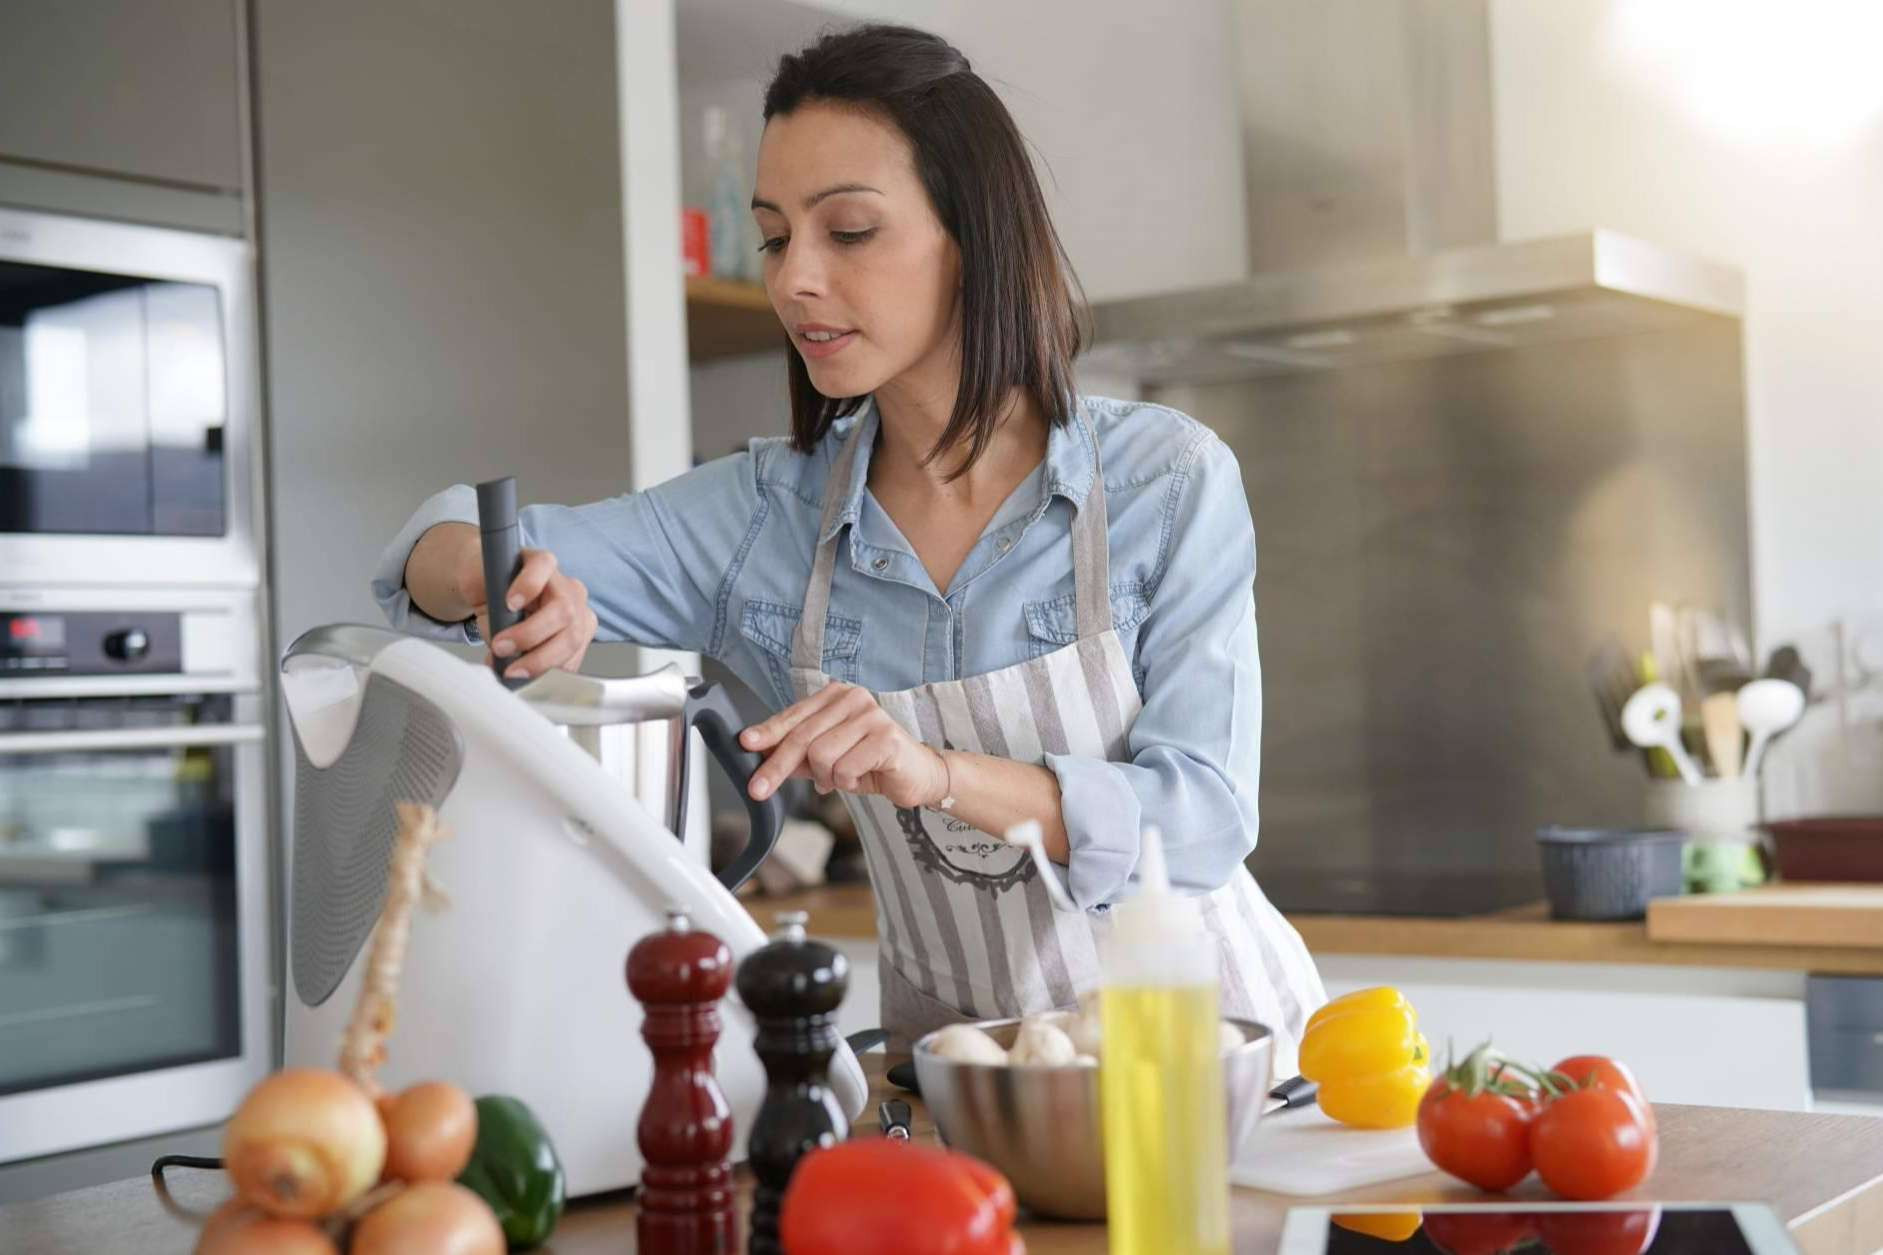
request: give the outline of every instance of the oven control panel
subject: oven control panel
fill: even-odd
[[[0,677],[45,676],[91,676],[130,673],[174,673],[182,671],[182,615],[174,612],[33,611],[0,611]]]

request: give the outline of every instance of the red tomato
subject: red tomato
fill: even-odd
[[[1481,1189],[1502,1192],[1527,1177],[1533,1168],[1529,1132],[1535,1109],[1528,1100],[1489,1089],[1474,1095],[1443,1078],[1434,1082],[1419,1105],[1417,1125],[1421,1147],[1437,1167]]]
[[[1536,1224],[1538,1233],[1553,1255],[1643,1255],[1652,1244],[1657,1233],[1660,1214],[1658,1207],[1643,1210],[1589,1213],[1552,1212],[1538,1214]]]
[[[1533,1216],[1523,1213],[1495,1212],[1459,1212],[1427,1211],[1424,1220],[1424,1231],[1428,1239],[1447,1255],[1502,1255],[1515,1249],[1534,1236]]]
[[[1578,1200],[1604,1199],[1638,1186],[1649,1175],[1655,1163],[1657,1136],[1641,1103],[1624,1091],[1599,1086],[1571,1091],[1547,1101],[1531,1126],[1530,1149],[1537,1170],[1549,1187],[1563,1197]]]
[[[1629,1092],[1642,1106],[1652,1127],[1658,1127],[1653,1108],[1631,1068],[1619,1060],[1597,1055],[1582,1055],[1568,1058],[1556,1064],[1552,1071],[1564,1074],[1580,1086],[1599,1085]]]

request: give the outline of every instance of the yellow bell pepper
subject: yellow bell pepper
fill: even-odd
[[[1319,1084],[1319,1105],[1332,1119],[1355,1127],[1377,1129],[1409,1128],[1416,1121],[1418,1106],[1430,1082],[1430,1046],[1417,1028],[1417,1013],[1398,990],[1384,987],[1358,991],[1327,1003],[1310,1018],[1299,1049],[1301,1074]]]
[[[1334,1213],[1330,1218],[1333,1225],[1357,1233],[1395,1243],[1407,1241],[1422,1228],[1422,1211],[1415,1211],[1372,1213]]]

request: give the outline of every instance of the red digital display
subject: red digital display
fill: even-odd
[[[11,614],[0,616],[0,653],[16,656],[33,656],[59,653],[65,648],[66,619],[59,615],[37,615]]]

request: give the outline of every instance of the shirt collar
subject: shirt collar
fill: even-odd
[[[1084,402],[1075,400],[1075,416],[1069,424],[1050,428],[1046,455],[1043,497],[1028,514],[1041,512],[1050,496],[1062,496],[1076,508],[1081,507],[1092,486],[1095,463],[1092,428],[1084,419]],[[820,543],[827,542],[847,526],[856,525],[867,488],[869,466],[880,422],[873,396],[855,414],[834,424],[825,442],[831,461],[826,474],[834,472],[836,457],[850,434],[862,427],[852,478],[840,509],[819,537]]]

